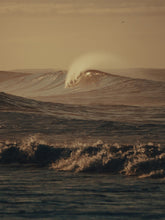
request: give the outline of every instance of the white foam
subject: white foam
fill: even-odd
[[[90,53],[92,54],[87,54],[76,59],[70,67],[65,81],[65,87],[69,87],[72,83],[78,79],[81,73],[89,69],[97,69],[101,71],[106,71],[106,72],[110,69],[116,68],[120,68],[124,67],[124,65],[121,61],[120,59],[113,55],[106,53]]]

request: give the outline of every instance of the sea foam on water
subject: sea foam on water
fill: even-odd
[[[0,164],[10,164],[14,163],[21,164],[26,164],[40,166],[48,166],[52,169],[59,171],[65,171],[95,173],[99,173],[120,174],[128,176],[146,177],[161,178],[165,178],[165,150],[160,145],[152,143],[145,144],[131,145],[107,144],[100,141],[92,144],[78,143],[69,144],[66,146],[61,145],[57,146],[49,145],[45,143],[37,143],[36,141],[28,139],[26,144],[25,141],[21,143],[5,143],[1,146],[0,153]]]

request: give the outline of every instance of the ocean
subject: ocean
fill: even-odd
[[[82,173],[58,172],[42,167],[43,168],[16,166],[4,166],[0,170],[1,179],[0,190],[0,199],[1,203],[0,210],[0,215],[1,219],[138,219],[136,220],[143,219],[165,219],[164,206],[164,197],[165,189],[163,180],[147,179],[138,179],[134,177],[126,177],[110,174]]]
[[[63,71],[13,71],[0,71],[0,219],[7,219],[165,219],[164,203],[165,185],[165,95],[165,69],[147,69],[103,70],[89,69],[78,73]]]

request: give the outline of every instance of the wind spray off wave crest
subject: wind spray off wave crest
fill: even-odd
[[[121,68],[122,65],[120,60],[116,58],[116,57],[106,53],[92,53],[94,54],[89,54],[82,56],[73,63],[70,68],[67,75],[65,82],[65,87],[72,87],[78,84],[80,80],[82,75],[84,74],[89,77],[92,69],[92,74],[95,75],[101,75],[101,72],[103,72],[103,74],[110,71],[110,69]]]
[[[131,68],[131,63],[123,61],[123,59],[107,53],[92,53],[94,54],[89,54],[82,56],[73,63],[70,67],[65,80],[65,88],[78,86],[81,80],[82,83],[82,79],[85,79],[85,83],[91,84],[91,82],[95,82],[95,80],[98,80],[100,76],[110,75],[133,79],[143,79],[152,81],[165,82],[165,73],[163,69],[157,69]]]

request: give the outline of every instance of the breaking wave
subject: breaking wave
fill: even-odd
[[[78,86],[84,85],[83,86],[95,84],[95,85],[100,82],[100,80],[104,77],[109,75],[108,73],[101,71],[93,69],[89,69],[83,72],[80,72],[77,76],[72,78],[69,80],[67,79],[65,82],[65,87],[68,88]]]
[[[86,62],[77,62],[71,67],[69,71],[62,71],[39,73],[32,73],[26,74],[7,72],[0,72],[0,87],[2,92],[43,101],[48,101],[57,103],[89,105],[93,104],[104,105],[139,105],[146,106],[165,105],[164,97],[165,95],[165,70],[151,69],[108,69],[106,65],[102,65],[98,62],[100,58],[93,60],[93,58]]]
[[[97,54],[88,54],[77,59],[71,66],[67,74],[65,82],[65,87],[72,87],[78,85],[80,81],[86,77],[86,80],[95,81],[96,75],[98,79],[98,76],[110,75],[112,74],[116,76],[133,78],[134,79],[142,79],[158,81],[164,81],[165,83],[165,75],[163,70],[156,70],[156,72],[152,70],[148,69],[149,70],[141,69],[140,70],[134,69],[130,70],[125,68],[125,63],[118,58],[109,54],[104,54],[106,53],[100,54],[95,53]]]
[[[110,69],[119,67],[123,66],[122,62],[116,57],[109,54],[103,53],[95,53],[91,54],[88,54],[84,56],[79,57],[70,67],[66,77],[65,84],[65,88],[77,85],[81,78],[87,76],[85,77],[89,78],[89,76],[93,76],[93,80],[95,80],[94,76],[95,77],[97,75],[101,76]]]
[[[159,178],[165,178],[165,149],[158,144],[150,143],[146,144],[128,145],[110,144],[106,144],[101,141],[91,144],[77,143],[60,146],[55,146],[44,143],[38,143],[35,141],[28,141],[27,142],[13,143],[7,142],[1,143],[0,148],[0,164],[26,164],[40,166],[48,166],[52,169],[59,171],[81,172],[85,172],[115,174],[120,174],[128,176],[136,176],[140,178],[146,177]]]

